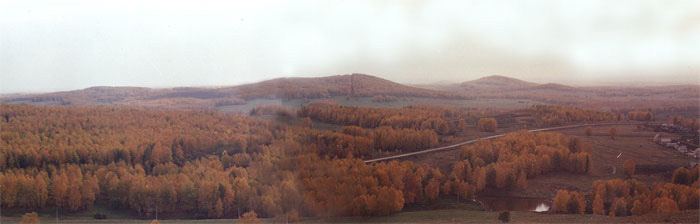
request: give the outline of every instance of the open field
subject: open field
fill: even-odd
[[[398,101],[386,102],[376,102],[372,101],[372,97],[353,97],[348,99],[347,97],[335,96],[337,97],[323,98],[338,102],[340,105],[358,107],[374,107],[397,108],[401,108],[412,105],[429,105],[455,107],[486,106],[494,108],[517,109],[545,103],[529,100],[507,99],[474,99],[470,100],[464,99],[435,98],[421,97],[398,97]],[[241,105],[234,105],[215,107],[214,110],[225,113],[246,115],[255,107],[266,105],[282,105],[291,108],[298,109],[308,103],[301,99],[254,99],[246,101],[246,103]],[[308,102],[311,102],[319,99],[309,99]]]
[[[302,223],[357,223],[361,222],[370,223],[502,223],[497,219],[499,212],[476,211],[452,209],[447,209],[443,210],[415,211],[397,213],[389,216],[381,217],[344,217],[328,219],[317,218],[303,219]],[[700,218],[698,210],[688,210],[671,214],[649,214],[638,216],[614,217],[587,214],[583,215],[573,214],[553,214],[530,212],[523,212],[519,211],[511,212],[511,223],[661,223],[665,222],[672,223],[697,223]],[[63,219],[58,223],[150,223],[152,220],[136,219],[116,219],[98,220],[87,217],[81,218],[75,218]],[[174,219],[170,220],[158,220],[162,223],[237,223],[237,219],[205,219],[199,220],[185,219]],[[3,217],[2,223],[19,223],[20,218],[16,217]],[[51,217],[45,217],[41,217],[43,223],[53,223],[55,220]],[[260,219],[264,223],[274,223],[274,219]]]
[[[406,207],[402,212],[383,217],[352,217],[322,218],[306,218],[301,221],[304,223],[357,223],[361,222],[372,223],[501,223],[497,218],[500,212],[480,211],[468,203],[461,203],[461,206],[453,201],[451,202],[441,199],[443,204],[447,204],[455,207],[449,207],[438,209],[414,210]],[[681,223],[696,223],[700,219],[699,210],[688,210],[671,214],[649,214],[638,216],[614,217],[587,214],[583,215],[573,214],[557,214],[520,211],[511,212],[511,223],[518,223],[631,223],[660,223],[664,222]],[[152,219],[137,219],[125,217],[113,218],[102,220],[97,220],[88,215],[81,216],[81,213],[61,218],[58,223],[150,223]],[[237,219],[167,219],[158,221],[161,223],[237,223]],[[55,217],[49,214],[40,214],[41,223],[55,223]],[[17,215],[12,217],[2,217],[2,223],[19,223],[20,219]],[[275,223],[275,219],[269,218],[260,220],[264,223]]]
[[[673,214],[650,214],[639,216],[617,217],[611,218],[607,216],[584,214],[586,215],[572,214],[554,214],[530,212],[511,212],[511,223],[627,223],[631,222],[658,223],[664,222],[683,223],[697,223],[699,217],[698,210],[689,210]],[[321,223],[329,222],[340,223],[356,223],[360,222],[375,223],[501,223],[497,218],[500,212],[471,211],[456,210],[440,210],[436,211],[426,211],[404,212],[385,217],[363,218],[350,217],[352,218],[322,219],[317,222]],[[307,221],[312,223],[312,220]]]

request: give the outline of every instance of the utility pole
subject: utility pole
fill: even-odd
[[[156,220],[158,220],[158,206],[156,206]]]

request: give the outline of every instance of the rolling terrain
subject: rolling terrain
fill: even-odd
[[[502,76],[491,76],[455,84],[425,85],[408,86],[374,76],[361,74],[352,74],[312,78],[280,78],[256,83],[226,87],[182,87],[172,88],[112,87],[102,86],[70,91],[36,94],[8,94],[0,97],[0,102],[9,103],[25,103],[33,105],[63,106],[118,107],[163,109],[211,110],[236,114],[246,114],[253,107],[270,104],[276,104],[296,108],[318,99],[331,99],[344,105],[366,107],[402,107],[415,104],[462,106],[482,106],[502,108],[520,108],[536,104],[570,105],[588,108],[599,108],[604,110],[645,107],[677,107],[684,104],[682,110],[698,110],[697,100],[700,96],[700,88],[696,85],[654,86],[640,87],[618,86],[598,86],[576,87],[553,83],[540,84]]]
[[[457,84],[417,85],[426,88],[454,92],[472,96],[476,96],[480,99],[484,98],[491,99],[525,99],[559,105],[573,105],[581,107],[608,109],[630,107],[668,107],[682,105],[698,105],[697,100],[700,96],[700,86],[691,84],[687,85],[643,86],[581,86],[577,87],[553,83],[540,84],[503,76],[490,76]]]
[[[404,85],[376,77],[362,74],[354,74],[350,75],[340,75],[315,78],[281,78],[250,84],[228,87],[210,88],[184,87],[161,89],[155,89],[140,87],[92,87],[80,90],[38,94],[15,94],[2,97],[0,101],[7,103],[25,103],[37,105],[68,106],[66,105],[98,107],[111,106],[141,108],[210,110],[215,108],[236,105],[246,105],[248,101],[262,100],[319,99],[333,97],[370,97],[377,96],[410,97],[451,99],[467,99],[462,95],[436,90],[426,89]]]

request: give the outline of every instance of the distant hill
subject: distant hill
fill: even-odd
[[[28,103],[36,105],[66,105],[89,106],[125,106],[149,108],[182,109],[204,109],[220,106],[245,104],[247,100],[258,99],[317,99],[338,96],[370,97],[380,95],[386,95],[400,97],[428,97],[451,98],[464,98],[460,94],[443,91],[426,89],[404,85],[373,76],[361,74],[352,74],[310,78],[281,78],[250,84],[218,88],[204,88],[184,87],[164,89],[156,89],[137,87],[93,87],[79,90],[41,94],[27,94],[6,96],[0,99],[1,102],[14,103]]]
[[[530,87],[537,86],[538,84],[530,82],[523,81],[518,79],[502,76],[494,75],[496,76],[490,76],[481,78],[476,80],[468,81],[459,84],[463,87],[467,88],[490,89],[511,89],[509,90],[518,89],[528,88]]]
[[[421,87],[463,94],[481,99],[523,99],[535,101],[539,103],[565,105],[575,105],[583,107],[599,107],[604,106],[608,108],[633,107],[671,107],[679,105],[686,105],[691,101],[697,107],[697,100],[700,96],[700,88],[696,85],[650,86],[641,87],[637,86],[596,86],[576,87],[555,83],[549,83],[543,84],[525,81],[509,77],[495,75],[455,84],[439,84],[421,85]]]
[[[545,90],[564,91],[574,91],[579,90],[578,88],[560,84],[552,83],[546,83],[548,84],[544,84],[527,87],[522,89],[523,90]]]
[[[320,98],[332,96],[348,96],[369,97],[379,95],[404,96],[427,97],[458,97],[457,94],[408,86],[373,76],[361,74],[353,74],[351,75],[342,75],[314,78],[280,78],[252,84],[231,87],[220,89],[220,91],[240,96],[245,99],[260,98]]]
[[[696,85],[655,86],[647,87],[611,86],[575,87],[554,83],[540,84],[503,76],[490,76],[457,84],[436,84],[416,86],[408,86],[373,76],[362,74],[349,74],[311,78],[280,78],[244,85],[214,88],[185,87],[156,89],[139,87],[113,87],[99,86],[79,90],[39,94],[11,94],[0,96],[0,102],[9,103],[23,103],[54,106],[121,107],[168,109],[218,110],[243,112],[269,102],[254,99],[271,99],[272,103],[280,102],[279,99],[302,99],[307,102],[334,97],[373,97],[377,96],[441,98],[455,99],[461,103],[469,103],[460,100],[481,99],[506,99],[529,100],[537,103],[567,105],[575,105],[583,107],[636,107],[645,106],[668,107],[687,104],[691,101],[695,106],[700,95],[700,88]]]

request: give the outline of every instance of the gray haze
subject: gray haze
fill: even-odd
[[[700,76],[700,1],[590,1],[268,1],[85,1],[0,1],[0,93],[69,90],[101,85],[162,87],[175,86],[216,86],[242,84],[278,77],[301,76],[322,76],[361,72],[404,83],[460,82],[490,75],[502,75],[538,82],[555,82],[577,85],[630,82],[699,84]]]

